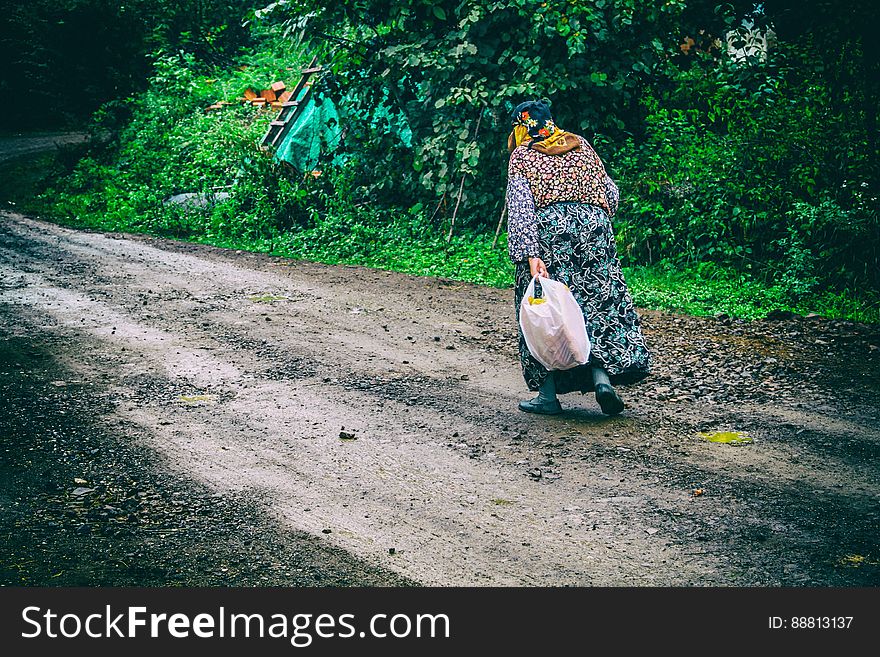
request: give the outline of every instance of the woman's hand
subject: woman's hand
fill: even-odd
[[[539,258],[535,257],[531,257],[528,259],[531,276],[536,277],[534,276],[549,278],[549,277],[545,263]]]

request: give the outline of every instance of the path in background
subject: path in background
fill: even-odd
[[[85,143],[88,139],[87,133],[77,132],[49,132],[45,133],[25,133],[18,135],[0,135],[0,163],[16,157],[30,155],[55,149],[61,146]]]

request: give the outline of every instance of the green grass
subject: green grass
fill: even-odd
[[[723,313],[733,317],[755,319],[763,317],[773,310],[789,311],[803,315],[814,313],[830,319],[842,319],[870,323],[880,323],[880,296],[867,294],[857,295],[847,292],[819,292],[792,302],[784,289],[773,285],[766,285],[740,272],[717,269],[710,278],[693,269],[678,271],[659,266],[630,268],[625,271],[627,282],[636,304],[643,307],[699,316],[708,316]]]
[[[513,267],[506,255],[506,242],[503,236],[493,250],[491,234],[465,233],[455,236],[448,245],[441,231],[426,230],[401,240],[400,235],[406,228],[389,224],[382,228],[362,228],[362,241],[352,240],[350,235],[335,235],[319,228],[284,235],[274,239],[257,240],[200,238],[195,241],[223,247],[269,253],[274,255],[331,264],[350,264],[390,270],[421,276],[436,276],[501,288],[513,286]],[[640,307],[698,316],[713,316],[720,313],[749,320],[761,318],[774,310],[790,311],[802,315],[814,313],[830,319],[842,319],[870,323],[880,323],[880,298],[830,292],[820,293],[793,303],[786,300],[786,292],[778,287],[765,285],[745,274],[717,269],[711,278],[694,270],[671,270],[662,266],[624,268],[624,274],[636,305]]]
[[[46,186],[49,177],[56,161],[56,155],[50,152],[25,155],[0,162],[0,208],[26,213],[37,213],[43,211],[46,207],[36,198]]]
[[[195,236],[192,241],[226,248],[239,249],[334,265],[339,264],[358,265],[422,276],[435,276],[500,288],[509,287],[513,282],[513,267],[506,256],[506,248],[502,242],[493,249],[491,245],[493,236],[470,232],[454,236],[448,244],[440,231],[424,231],[418,236],[413,235],[410,227],[394,223],[383,226],[370,226],[356,225],[354,230],[345,234],[333,233],[325,223],[316,228],[291,232],[272,238],[253,239],[203,236]]]

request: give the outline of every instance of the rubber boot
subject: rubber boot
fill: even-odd
[[[624,403],[610,383],[608,373],[601,367],[593,366],[592,369],[596,399],[603,413],[610,416],[619,414],[624,408]]]
[[[525,412],[541,414],[554,415],[562,412],[561,405],[557,399],[555,381],[553,372],[549,372],[544,382],[540,387],[538,391],[538,396],[531,400],[523,401],[519,402],[519,409]]]

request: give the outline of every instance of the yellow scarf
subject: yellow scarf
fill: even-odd
[[[575,135],[557,128],[552,135],[538,142],[531,142],[530,148],[539,152],[550,155],[559,155],[577,149],[580,145],[579,141]],[[518,125],[515,126],[508,139],[508,150],[511,154],[515,148],[524,144],[529,145],[531,138],[526,127]]]

